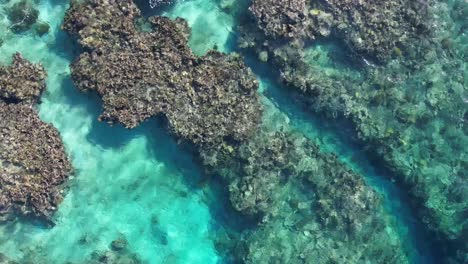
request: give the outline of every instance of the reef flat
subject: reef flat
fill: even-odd
[[[45,87],[45,80],[46,74],[42,66],[30,63],[17,53],[13,58],[11,66],[0,66],[0,214],[3,220],[13,219],[18,216],[30,217],[52,222],[51,216],[57,209],[63,198],[64,184],[71,172],[71,165],[66,155],[58,130],[40,120],[34,106]]]

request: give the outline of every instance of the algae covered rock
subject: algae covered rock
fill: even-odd
[[[36,33],[40,36],[42,36],[48,33],[50,29],[50,25],[46,22],[40,22],[35,25],[35,29]]]
[[[261,113],[259,100],[256,91],[258,84],[253,75],[237,55],[226,55],[213,50],[201,58],[194,55],[188,46],[189,28],[184,20],[178,19],[174,21],[164,17],[151,17],[149,21],[152,28],[152,32],[140,32],[135,28],[134,19],[139,15],[139,11],[131,1],[90,1],[80,4],[74,4],[67,13],[63,28],[71,34],[78,37],[78,42],[87,49],[72,66],[72,77],[79,90],[95,90],[104,100],[104,112],[99,119],[111,122],[119,122],[131,129],[152,116],[161,115],[167,118],[169,125],[176,135],[200,145],[212,144],[226,140],[241,140],[249,136],[255,128]]]
[[[308,1],[304,0],[254,0],[249,8],[251,12],[256,19],[258,27],[263,31],[265,35],[277,38],[292,38],[301,37],[310,34],[311,29],[309,28],[312,22],[308,18]]]
[[[0,66],[0,215],[4,218],[9,218],[15,216],[27,216],[50,221],[52,214],[57,208],[63,197],[63,185],[71,171],[71,167],[64,150],[58,131],[50,125],[45,123],[40,120],[33,106],[37,101],[40,94],[45,87],[45,79],[46,75],[42,66],[32,64],[25,60],[17,53],[13,59],[13,65],[6,67]]]
[[[16,103],[23,102],[31,104],[37,102],[41,93],[45,88],[45,82],[46,74],[42,66],[35,64],[33,64],[24,59],[19,53],[14,55],[12,65],[9,67],[0,67],[0,96],[3,101]]]
[[[381,199],[377,193],[363,181],[361,176],[348,169],[331,154],[324,154],[309,140],[298,134],[293,133],[284,122],[278,121],[274,125],[279,129],[268,127],[264,123],[254,137],[231,149],[227,147],[220,151],[203,153],[203,159],[210,173],[221,175],[229,184],[231,202],[236,209],[247,215],[255,216],[259,223],[255,229],[244,231],[236,249],[239,259],[246,263],[409,263],[403,244],[399,238],[397,228],[388,212],[384,208]]]
[[[268,50],[269,60],[276,70],[282,82],[289,88],[293,98],[307,109],[332,119],[347,118],[356,130],[354,137],[365,144],[373,159],[392,171],[394,181],[410,193],[413,208],[419,218],[433,237],[447,261],[464,260],[468,250],[466,240],[468,203],[465,198],[468,176],[466,169],[468,133],[466,123],[466,82],[464,77],[465,59],[464,45],[465,41],[457,25],[462,23],[460,17],[467,3],[460,0],[452,5],[429,1],[325,1],[310,16],[318,16],[322,9],[334,16],[334,34],[340,41],[333,39],[333,43],[305,43],[303,37],[280,42],[268,35],[259,33],[261,27],[255,19],[242,27],[244,34],[240,41],[243,47],[254,48],[257,53]],[[348,63],[348,57],[358,58],[361,63],[357,65]],[[382,64],[376,64],[365,58],[374,58]],[[427,25],[432,25],[434,31],[428,32]],[[334,54],[341,54],[338,59]]]
[[[11,24],[10,29],[16,33],[20,33],[29,30],[36,22],[39,16],[39,12],[29,0],[23,0],[13,4],[13,5],[7,8],[7,16]]]
[[[383,62],[388,60],[396,54],[401,56],[403,48],[407,46],[410,40],[416,39],[418,35],[427,34],[428,30],[427,26],[429,17],[427,13],[430,1],[393,0],[387,1],[351,1],[331,0],[325,1],[283,0],[277,1],[253,1],[249,9],[251,13],[254,26],[243,24],[242,28],[248,28],[247,36],[243,39],[256,38],[260,46],[265,45],[278,46],[273,40],[284,40],[305,42],[319,38],[332,36],[334,38],[341,39],[357,58],[370,58]]]

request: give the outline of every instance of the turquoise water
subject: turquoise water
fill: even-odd
[[[130,131],[118,126],[110,127],[97,121],[97,115],[100,111],[100,102],[95,96],[81,94],[71,85],[69,66],[71,59],[70,48],[72,44],[59,29],[67,5],[42,0],[39,6],[41,19],[50,23],[53,31],[41,38],[29,35],[9,36],[0,49],[2,63],[7,63],[14,52],[19,51],[29,60],[42,63],[48,72],[47,89],[38,108],[41,119],[54,125],[60,132],[75,170],[73,178],[70,182],[70,189],[56,215],[56,225],[50,229],[22,223],[1,227],[0,250],[10,257],[19,259],[30,250],[40,250],[43,258],[38,262],[64,263],[68,261],[81,261],[95,250],[105,250],[113,240],[122,235],[127,239],[130,250],[136,253],[144,260],[154,263],[168,263],[176,259],[178,263],[216,263],[221,260],[215,249],[213,238],[215,232],[209,190],[196,187],[200,177],[199,168],[193,163],[189,154],[181,150],[164,129],[152,119],[136,130]]]
[[[68,261],[81,261],[94,251],[107,249],[112,240],[124,235],[131,250],[150,263],[218,263],[223,261],[216,247],[216,235],[230,229],[222,213],[230,209],[214,205],[218,198],[209,186],[199,187],[201,170],[192,160],[192,156],[180,148],[156,120],[149,120],[137,129],[129,131],[119,126],[110,127],[97,121],[97,115],[101,112],[99,99],[93,95],[78,93],[71,83],[68,66],[73,57],[73,44],[59,29],[67,5],[53,0],[43,1],[39,4],[40,20],[49,22],[52,29],[50,33],[40,38],[29,34],[4,36],[5,42],[0,48],[0,62],[7,63],[14,52],[19,51],[29,60],[43,63],[48,73],[47,89],[38,108],[41,120],[52,123],[60,132],[75,170],[68,194],[56,214],[56,224],[52,229],[26,223],[18,223],[0,227],[0,251],[15,259],[20,259],[30,250],[42,252],[40,262],[64,263]],[[387,209],[395,216],[394,220],[400,228],[395,235],[402,238],[412,255],[414,263],[430,263],[434,257],[424,235],[406,204],[404,195],[367,161],[365,154],[351,141],[345,141],[336,128],[302,112],[268,76],[268,71],[251,59],[249,64],[259,76],[263,98],[271,111],[280,111],[287,115],[292,126],[319,144],[323,150],[337,153],[342,161],[364,176],[369,184],[375,188],[384,196]],[[179,1],[173,8],[166,10],[163,14],[173,17],[181,16],[187,19],[193,29],[190,44],[196,53],[201,54],[214,47],[227,53],[234,49],[236,20],[219,6],[218,0]]]

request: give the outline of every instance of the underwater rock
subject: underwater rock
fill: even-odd
[[[119,238],[111,242],[111,246],[112,250],[116,251],[120,251],[126,248],[128,243],[125,237],[124,236],[120,236]]]
[[[233,148],[204,154],[205,165],[209,173],[221,175],[228,183],[232,203],[236,209],[247,215],[254,215],[260,218],[258,229],[244,232],[239,247],[246,248],[246,252],[240,253],[238,257],[247,263],[409,263],[401,242],[390,232],[396,232],[378,194],[363,181],[362,177],[347,168],[334,155],[321,153],[317,146],[303,136],[292,133],[287,125],[279,121],[274,124],[282,128],[273,129],[263,125],[254,137]]]
[[[352,1],[328,0],[311,4],[304,0],[257,0],[252,2],[249,9],[254,20],[251,25],[244,24],[244,39],[256,39],[259,48],[266,45],[276,47],[278,43],[269,43],[275,40],[284,40],[305,42],[320,37],[327,37],[331,35],[344,41],[351,50],[353,55],[360,60],[362,56],[384,62],[393,56],[396,50],[401,52],[400,48],[408,45],[409,40],[413,40],[421,34],[427,34],[428,17],[427,12],[430,1],[393,0],[389,1]]]
[[[19,264],[18,262],[11,260],[6,256],[4,254],[0,253],[0,263],[3,264]]]
[[[38,36],[42,36],[48,33],[50,29],[50,25],[46,22],[40,22],[35,25],[35,30]]]
[[[464,40],[454,26],[454,22],[446,19],[452,17],[444,4],[432,6],[431,1],[335,1],[329,0],[321,8],[332,14],[342,25],[344,39],[359,56],[366,54],[379,60],[382,64],[376,65],[361,57],[362,65],[355,67],[333,58],[332,54],[343,48],[339,46],[324,52],[319,50],[331,44],[308,45],[294,40],[273,42],[268,35],[260,36],[258,26],[252,26],[252,21],[243,26],[244,33],[240,41],[242,47],[253,48],[259,53],[267,49],[270,56],[269,61],[278,72],[281,80],[288,88],[294,98],[307,109],[333,119],[343,117],[351,121],[356,130],[355,138],[365,143],[368,151],[377,162],[392,171],[397,184],[409,192],[413,202],[413,207],[419,219],[433,235],[434,239],[444,246],[439,249],[449,258],[468,255],[467,241],[468,227],[466,217],[468,210],[468,201],[463,193],[468,193],[467,154],[468,134],[465,117],[467,109],[463,99],[466,89],[464,74],[465,56],[463,52],[453,52],[463,49]],[[326,63],[310,55],[312,51],[323,53],[330,62]],[[430,20],[435,30],[429,34],[420,22]],[[462,9],[460,5],[468,6],[466,2],[452,7],[454,11]],[[388,60],[393,52],[397,55],[395,60]],[[391,40],[401,36],[396,43]],[[460,263],[466,257],[458,257]],[[385,10],[382,16],[379,10]]]
[[[24,102],[32,105],[37,102],[41,93],[45,88],[45,82],[46,74],[42,66],[30,63],[18,53],[14,55],[12,65],[8,67],[0,66],[0,99],[8,103],[17,103]]]
[[[85,50],[72,65],[72,78],[79,90],[94,90],[102,97],[104,104],[104,111],[100,118],[111,123],[119,122],[129,128],[133,128],[151,116],[162,115],[166,117],[170,127],[177,136],[199,145],[210,145],[227,140],[242,140],[250,136],[255,129],[261,114],[259,98],[256,92],[258,84],[250,70],[244,64],[240,57],[212,51],[202,57],[195,56],[187,45],[190,31],[185,20],[179,19],[174,21],[164,17],[151,17],[149,21],[152,27],[153,32],[140,32],[135,28],[134,19],[139,15],[139,11],[132,1],[91,1],[73,4],[66,15],[63,28],[72,35],[76,37]]]
[[[58,131],[50,125],[41,121],[33,108],[45,86],[45,72],[42,66],[32,64],[23,59],[19,53],[13,56],[13,65],[6,67],[0,66],[0,215],[5,216],[12,215],[33,217],[50,222],[52,214],[57,208],[62,199],[63,185],[72,169],[64,150]]]
[[[409,45],[408,41],[417,38],[418,34],[428,33],[427,23],[428,11],[427,11],[431,1],[396,0],[382,1],[355,1],[327,0],[324,8],[333,15],[335,27],[339,36],[341,36],[354,52],[364,56],[369,56],[380,61],[386,61],[393,55],[394,51],[398,46],[404,47]]]
[[[39,14],[39,10],[35,9],[32,3],[27,0],[22,0],[22,1],[14,3],[11,7],[7,8],[7,16],[11,24],[10,29],[16,33],[20,33],[29,30],[32,26],[37,21]]]
[[[312,32],[312,21],[308,18],[309,10],[307,0],[254,0],[249,9],[255,18],[258,26],[263,32],[267,36],[275,38],[293,38],[304,37]]]
[[[139,264],[148,263],[141,260],[139,255],[126,248],[122,248],[117,250],[99,249],[94,250],[89,256],[85,257],[80,261],[72,261],[60,262],[66,264]],[[42,252],[42,248],[39,246],[36,248],[32,248],[26,249],[22,251],[22,257],[17,261],[13,261],[9,259],[5,256],[0,253],[0,264],[15,264],[19,263],[23,264],[36,263],[50,263],[50,259],[45,257]],[[113,241],[109,247],[113,248],[112,244],[114,243]]]
[[[115,264],[113,263],[122,264],[136,264],[147,263],[142,261],[138,255],[130,251],[127,247],[127,241],[124,236],[120,236],[119,238],[111,242],[110,247],[113,250],[98,250],[94,251],[91,255],[91,259],[85,263],[90,264],[90,263],[95,264],[100,263],[111,264]]]

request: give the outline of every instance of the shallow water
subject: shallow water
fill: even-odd
[[[126,237],[131,250],[150,263],[221,263],[223,257],[216,250],[216,234],[230,228],[225,219],[232,216],[230,210],[214,203],[219,199],[209,187],[200,188],[197,183],[200,179],[201,171],[188,152],[180,148],[156,120],[151,119],[138,128],[130,131],[118,126],[111,127],[96,120],[100,110],[100,100],[94,95],[78,93],[72,85],[68,65],[72,59],[73,44],[59,29],[67,5],[54,0],[42,1],[40,5],[40,19],[49,22],[52,28],[50,33],[41,38],[28,34],[5,37],[6,41],[0,48],[0,62],[7,63],[14,52],[19,51],[29,60],[43,63],[48,73],[47,89],[38,108],[42,120],[52,123],[60,132],[75,169],[74,177],[70,182],[70,189],[56,215],[56,226],[49,229],[28,223],[0,226],[0,252],[18,260],[29,250],[40,247],[44,259],[56,264],[68,261],[81,261],[94,251],[107,249],[112,241],[122,235]],[[351,140],[345,140],[336,126],[324,124],[322,120],[304,113],[274,82],[268,70],[253,59],[249,59],[248,63],[259,77],[263,99],[269,111],[280,111],[287,115],[291,126],[319,144],[323,151],[337,153],[343,162],[365,177],[366,181],[384,196],[386,209],[393,215],[399,229],[391,231],[395,237],[404,241],[414,263],[437,263],[437,255],[426,240],[426,236],[406,203],[406,196],[374,168],[360,148]],[[191,47],[199,55],[214,47],[225,52],[234,51],[236,19],[221,9],[217,0],[179,1],[175,6],[165,10],[163,14],[173,18],[179,16],[186,18],[192,28]]]
[[[29,60],[42,63],[48,72],[47,89],[38,108],[41,119],[54,125],[60,132],[75,169],[74,177],[70,182],[70,189],[56,215],[56,226],[50,229],[30,224],[18,224],[1,227],[0,251],[14,258],[19,258],[29,249],[40,246],[44,259],[54,263],[64,263],[68,261],[80,261],[94,250],[105,250],[112,241],[122,235],[126,237],[131,250],[152,263],[162,263],[175,259],[180,263],[217,263],[220,259],[214,247],[213,237],[214,233],[214,217],[210,208],[209,193],[196,186],[200,176],[199,168],[193,163],[189,154],[181,150],[164,129],[152,119],[137,129],[130,131],[118,126],[111,127],[97,121],[97,114],[101,111],[98,97],[79,93],[73,86],[69,77],[70,49],[73,45],[59,28],[66,6],[49,1],[41,1],[40,7],[41,19],[51,23],[53,31],[42,38],[26,34],[9,38],[0,49],[1,59],[5,64],[14,52],[19,51]]]

